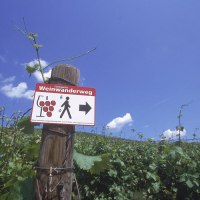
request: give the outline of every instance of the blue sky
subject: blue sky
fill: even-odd
[[[49,0],[22,0],[18,1],[8,0],[2,0],[0,4],[1,8],[0,17],[0,96],[0,106],[5,106],[7,116],[18,110],[26,111],[33,104],[30,95],[39,80],[37,76],[29,77],[25,70],[25,63],[33,62],[37,57],[31,43],[14,27],[17,25],[23,28],[23,16],[25,19],[28,32],[34,32],[39,35],[38,42],[44,46],[39,51],[44,64],[59,59],[74,56],[96,47],[96,51],[67,63],[75,66],[81,70],[80,86],[96,88],[97,93],[96,100],[96,127],[87,129],[97,129],[100,133],[103,126],[109,125],[110,129],[106,131],[118,136],[136,138],[136,132],[143,132],[146,137],[158,139],[162,133],[173,134],[178,121],[177,115],[182,104],[189,104],[183,111],[182,124],[185,128],[184,137],[191,138],[195,128],[200,128],[200,81],[199,77],[200,55],[200,1],[196,0],[108,0],[61,0],[57,1]],[[130,129],[136,129],[135,133],[131,133]]]

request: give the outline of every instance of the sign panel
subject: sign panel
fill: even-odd
[[[32,112],[31,117],[31,122],[38,123],[64,124],[83,125],[95,125],[95,102],[96,90],[93,88],[79,87],[66,85],[56,84],[36,84],[36,88],[35,92]]]

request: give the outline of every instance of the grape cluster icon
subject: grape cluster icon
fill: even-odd
[[[46,100],[48,101],[41,101],[39,102],[39,106],[40,106],[43,112],[45,112],[48,117],[51,117],[52,115],[53,110],[54,112],[54,106],[56,105],[56,101],[54,100],[50,101]]]

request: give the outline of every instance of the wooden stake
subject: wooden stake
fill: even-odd
[[[37,165],[36,167],[37,171],[36,177],[35,196],[35,200],[71,200],[72,187],[73,167],[73,150],[74,142],[75,126],[71,125],[62,125],[44,124],[42,132],[42,139],[40,149],[40,153]],[[79,80],[80,74],[79,70],[69,65],[62,64],[55,67],[52,71],[51,77],[49,83],[56,84],[77,85]]]

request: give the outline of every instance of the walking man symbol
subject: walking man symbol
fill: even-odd
[[[72,118],[69,110],[70,107],[69,102],[69,97],[66,97],[66,98],[65,102],[60,106],[63,107],[64,105],[64,108],[60,116],[60,118],[62,118],[66,110],[67,110],[68,115],[70,119]]]

